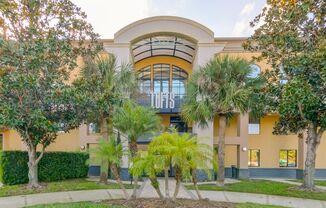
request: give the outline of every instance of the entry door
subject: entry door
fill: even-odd
[[[187,132],[187,124],[182,120],[180,116],[171,116],[170,119],[170,127],[172,127],[176,129],[178,133],[179,132]]]

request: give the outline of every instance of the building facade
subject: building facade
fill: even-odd
[[[173,126],[180,132],[189,132],[197,134],[201,142],[216,148],[218,139],[218,117],[210,122],[207,128],[201,128],[196,125],[190,125],[182,121],[180,114],[180,107],[185,96],[185,85],[192,72],[215,56],[227,55],[240,57],[251,60],[252,56],[260,55],[243,50],[242,44],[247,38],[215,38],[213,32],[203,25],[188,19],[168,16],[158,16],[137,21],[128,25],[115,33],[114,39],[103,39],[104,48],[107,53],[115,54],[119,63],[132,63],[138,75],[140,91],[143,95],[138,99],[140,104],[157,108],[163,124],[167,128]],[[226,154],[225,159],[226,177],[269,177],[302,178],[304,166],[306,147],[304,139],[298,139],[297,135],[272,135],[273,127],[278,118],[277,114],[270,114],[258,119],[253,119],[247,114],[238,114],[231,121],[226,133]],[[59,133],[58,139],[48,147],[48,151],[82,151],[95,147],[99,136],[97,126],[94,124],[84,125],[67,133]],[[0,135],[0,149],[7,150],[25,150],[25,146],[16,132],[12,130],[4,130]],[[326,134],[317,151],[316,172],[316,178],[326,178]],[[264,61],[252,65],[254,72],[252,76],[255,76],[269,67]],[[124,156],[121,170],[123,178],[128,179],[128,158]],[[99,167],[96,163],[90,165],[90,175],[99,175]],[[140,149],[145,149],[149,139],[144,137],[138,140]],[[78,68],[72,76],[78,76]],[[84,65],[79,59],[80,66]],[[123,145],[128,145],[126,140]]]

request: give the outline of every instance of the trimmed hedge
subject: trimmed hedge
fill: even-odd
[[[85,153],[77,152],[45,152],[42,159],[40,161],[38,166],[38,170],[39,180],[44,182],[57,181],[66,179],[81,178],[86,177],[88,172],[88,166],[86,162],[89,158],[89,154]],[[2,151],[0,158],[0,179],[2,183],[7,185],[22,184],[28,183],[28,153],[23,151]]]

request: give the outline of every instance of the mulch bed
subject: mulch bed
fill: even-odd
[[[128,208],[235,208],[234,204],[230,203],[222,202],[218,202],[206,200],[200,200],[182,199],[178,199],[175,201],[153,198],[137,198],[139,199],[123,200],[109,200],[101,202],[102,203],[113,205],[119,205]]]

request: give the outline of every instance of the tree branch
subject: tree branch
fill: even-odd
[[[45,146],[43,144],[42,146],[42,150],[40,155],[39,156],[36,161],[36,163],[37,165],[42,158],[44,154],[45,150]]]
[[[322,135],[325,131],[326,129],[325,127],[321,127],[318,131],[317,134],[317,138],[318,142],[320,142]]]

